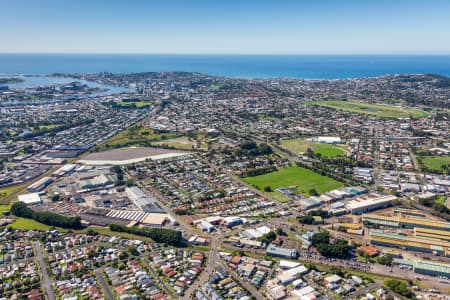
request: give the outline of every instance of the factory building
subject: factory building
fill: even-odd
[[[53,179],[50,177],[44,177],[27,187],[27,190],[31,193],[36,193],[40,192],[53,182]]]
[[[450,256],[450,242],[441,240],[419,238],[402,234],[396,233],[390,233],[372,230],[369,236],[370,243],[373,245],[377,245],[391,247],[395,247],[400,248],[406,250],[423,252],[435,254],[435,255]]]
[[[415,260],[411,260],[395,258],[393,260],[394,264],[411,266],[416,273],[433,276],[441,276],[450,277],[450,264],[447,264],[433,261]]]
[[[154,199],[150,198],[147,194],[138,187],[136,186],[132,186],[134,187],[128,187],[124,190],[127,196],[130,200],[131,201],[144,212],[163,213],[165,212]]]
[[[450,223],[437,221],[421,218],[402,216],[385,216],[374,214],[364,214],[362,217],[362,222],[380,226],[385,226],[397,228],[402,228],[413,229],[416,227],[448,231],[450,230]]]
[[[391,206],[393,200],[397,199],[397,197],[392,195],[381,196],[374,194],[370,194],[363,198],[363,197],[352,200],[347,203],[346,207],[349,212],[353,214],[362,214],[373,210],[382,209]]]
[[[267,248],[266,250],[268,255],[285,258],[296,259],[298,256],[298,252],[296,251],[298,250],[279,247],[273,244],[270,244]]]

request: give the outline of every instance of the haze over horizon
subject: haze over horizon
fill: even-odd
[[[0,27],[9,29],[3,32],[0,53],[46,53],[151,54],[322,54],[343,55],[347,54],[374,55],[410,54],[414,55],[437,54],[450,54],[450,40],[447,36],[450,25],[450,1],[378,1],[369,3],[360,1],[285,1],[281,3],[273,1],[230,1],[216,2],[199,0],[187,3],[179,0],[161,1],[93,1],[82,0],[74,2],[50,0],[37,1],[15,0],[0,0],[2,8],[0,12]]]

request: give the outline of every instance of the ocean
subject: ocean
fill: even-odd
[[[220,76],[250,78],[270,78],[281,77],[311,79],[335,79],[379,76],[389,74],[437,74],[450,76],[450,55],[154,55],[132,54],[0,54],[0,74],[27,74],[38,75],[56,73],[87,73],[106,72],[119,73],[176,71],[197,72]]]

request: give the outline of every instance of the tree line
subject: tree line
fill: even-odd
[[[160,243],[164,243],[170,245],[180,245],[182,241],[182,235],[181,231],[179,231],[163,228],[147,228],[129,227],[121,225],[115,224],[110,224],[109,228],[111,231],[122,232],[128,233],[136,235],[150,238],[156,242]]]
[[[15,202],[11,208],[11,213],[16,216],[31,219],[49,226],[54,226],[69,229],[80,229],[82,226],[80,217],[67,217],[56,213],[44,211],[41,212],[37,212],[30,208],[23,202]]]

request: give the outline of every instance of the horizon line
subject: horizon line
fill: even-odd
[[[0,52],[0,55],[160,55],[175,56],[179,55],[194,56],[206,55],[215,56],[223,56],[227,55],[232,56],[450,56],[450,52],[434,53],[433,52],[429,53],[200,53],[169,53],[147,52]]]

